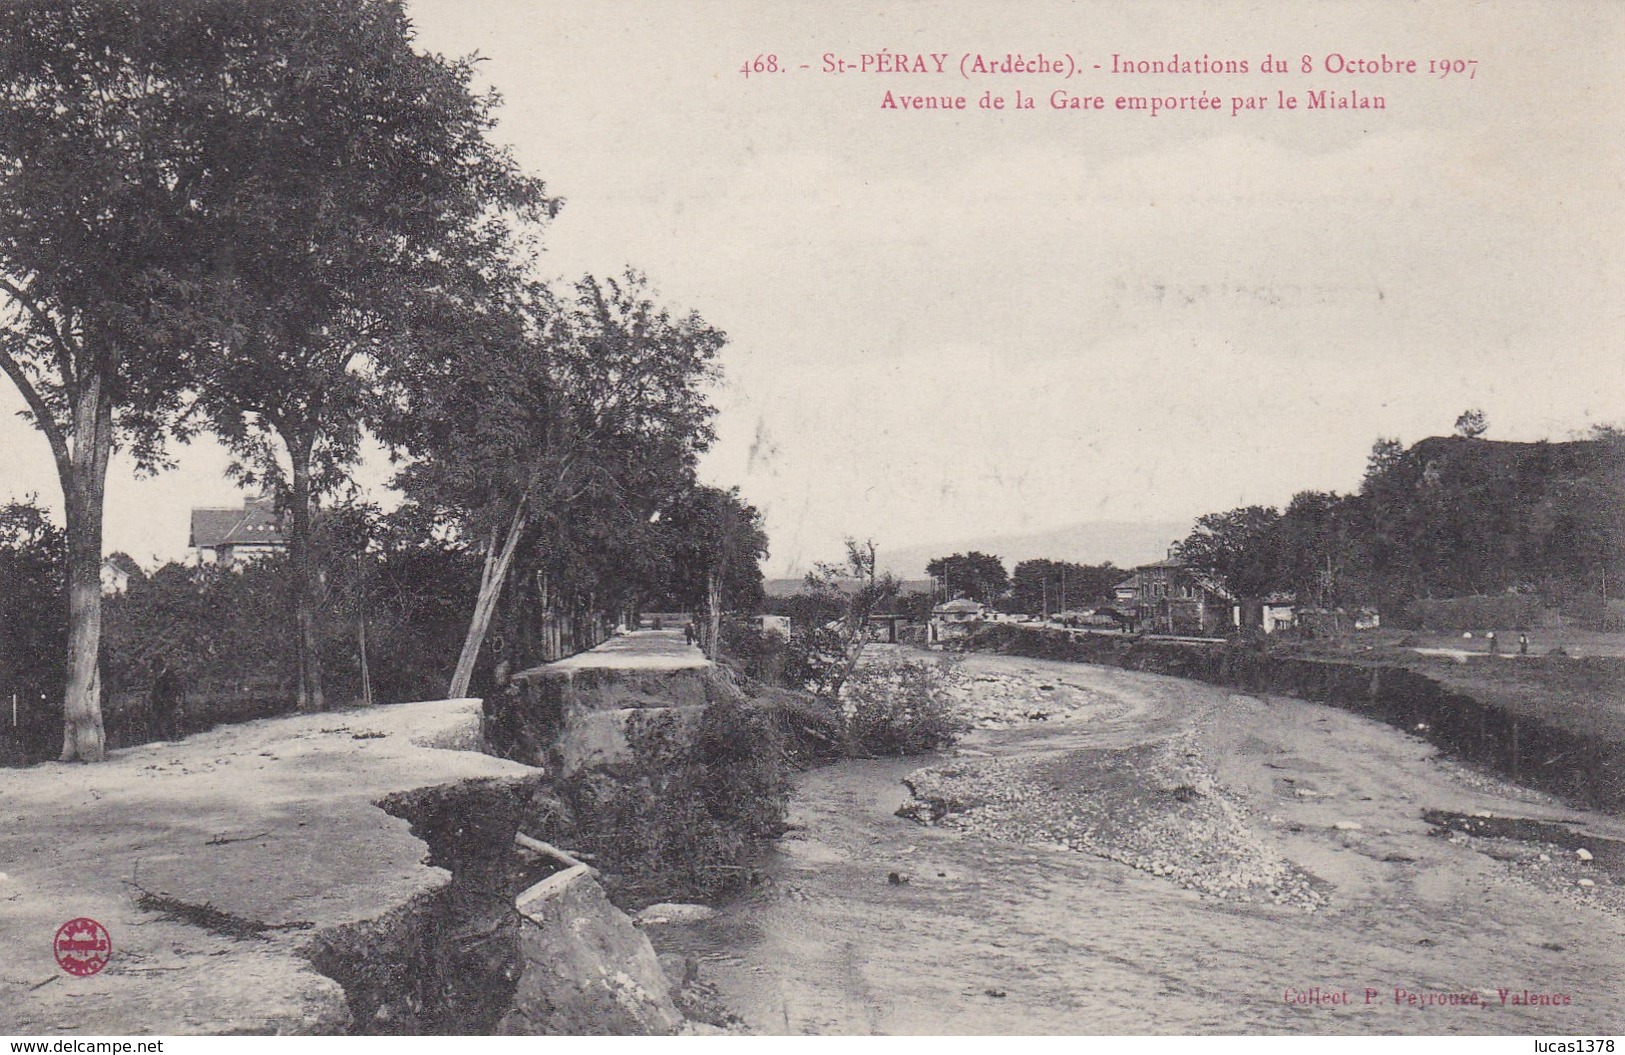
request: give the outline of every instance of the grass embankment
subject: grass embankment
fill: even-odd
[[[1625,809],[1625,734],[1620,715],[1625,686],[1625,659],[1598,656],[1518,658],[1470,656],[1463,662],[1388,645],[1343,652],[1326,647],[1265,648],[1246,645],[1191,645],[1110,635],[1069,635],[996,626],[977,633],[962,646],[974,650],[1095,663],[1198,680],[1254,693],[1290,695],[1331,704],[1392,725],[1428,740],[1449,755],[1511,779],[1585,804],[1611,810]]]
[[[1417,634],[1392,630],[1350,635],[1340,639],[1295,643],[1277,650],[1281,656],[1393,666],[1416,672],[1464,695],[1511,714],[1547,722],[1580,735],[1625,742],[1625,635],[1562,631],[1529,632],[1529,655],[1517,655],[1517,633],[1501,634],[1501,652],[1492,656],[1482,635],[1469,639],[1447,634]],[[1550,654],[1559,647],[1569,654]]]

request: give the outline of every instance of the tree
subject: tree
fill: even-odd
[[[1018,563],[1011,576],[1009,594],[1005,602],[1006,611],[1025,613],[1058,612],[1065,608],[1111,601],[1113,588],[1132,573],[1111,564],[1091,565],[1045,559],[1033,559]]]
[[[1355,500],[1329,492],[1305,491],[1294,496],[1274,529],[1272,581],[1294,592],[1301,604],[1328,607],[1368,600],[1363,564],[1363,551],[1358,539],[1360,524]]]
[[[199,196],[212,221],[230,232],[200,305],[212,351],[201,373],[201,401],[212,425],[238,456],[236,472],[246,482],[276,486],[287,523],[300,709],[323,708],[310,537],[313,501],[341,478],[355,458],[370,386],[426,327],[462,322],[462,311],[506,278],[514,223],[535,223],[557,208],[538,181],[521,175],[510,157],[487,141],[496,99],[471,90],[472,60],[452,61],[415,51],[409,21],[397,0],[302,0],[253,10],[233,25],[241,34],[228,54],[229,91],[220,92],[209,112],[210,145],[217,175]]]
[[[1194,531],[1176,546],[1177,553],[1193,570],[1211,576],[1237,597],[1260,597],[1286,585],[1281,582],[1275,531],[1281,514],[1272,507],[1251,506],[1202,516],[1196,522]]]
[[[96,761],[106,756],[98,687],[101,612],[99,573],[106,474],[115,440],[130,449],[141,469],[160,467],[164,438],[178,429],[192,363],[166,309],[204,281],[222,242],[204,223],[197,195],[214,174],[201,118],[221,82],[222,37],[216,18],[240,5],[133,0],[120,3],[70,2],[0,6],[0,274],[0,367],[23,396],[31,419],[48,443],[61,487],[65,512],[68,620],[62,759]]]
[[[533,570],[579,568],[583,552],[571,544],[600,525],[617,525],[614,535],[626,537],[692,487],[694,462],[714,437],[705,386],[715,377],[715,357],[727,338],[694,313],[679,316],[657,304],[644,276],[630,270],[618,279],[583,278],[567,302],[533,288],[509,315],[491,315],[488,326],[457,345],[454,355],[418,359],[412,375],[398,373],[384,435],[412,457],[397,479],[408,499],[434,511],[483,554],[482,582],[451,688],[452,696],[465,693],[516,556],[528,537]],[[623,555],[619,548],[598,554],[602,565]]]
[[[869,615],[884,609],[898,594],[901,584],[891,573],[877,574],[877,549],[873,540],[846,538],[846,561],[841,564],[820,562],[805,578],[806,592],[816,599],[810,607],[841,612],[834,628],[811,627],[801,633],[808,643],[809,661],[813,676],[810,690],[829,699],[836,699],[860,660],[869,638]]]
[[[1470,439],[1478,438],[1486,432],[1488,427],[1487,417],[1481,409],[1474,408],[1465,411],[1456,419],[1454,429],[1459,436]]]
[[[946,593],[950,596],[961,595],[983,603],[992,604],[1003,596],[1009,585],[1009,577],[999,557],[974,551],[967,554],[954,554],[950,556],[935,558],[926,564],[927,575],[944,580]]]
[[[663,523],[669,524],[672,573],[668,594],[703,613],[702,643],[709,658],[716,661],[721,632],[721,619],[724,609],[758,605],[763,597],[760,561],[768,555],[768,542],[758,510],[743,501],[736,488],[727,490],[702,486],[680,500]]]

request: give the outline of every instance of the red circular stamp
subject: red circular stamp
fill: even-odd
[[[104,968],[111,954],[110,935],[100,923],[93,919],[82,917],[65,922],[57,931],[53,943],[57,962],[64,971],[82,977],[94,975]]]

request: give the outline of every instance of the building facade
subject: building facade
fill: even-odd
[[[220,508],[196,508],[192,510],[189,544],[199,565],[219,565],[229,567],[285,551],[287,543],[276,514],[274,499],[270,495],[246,498],[242,509]]]

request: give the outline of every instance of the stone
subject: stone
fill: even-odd
[[[1585,862],[1593,861],[1593,854],[1588,850],[1584,848],[1580,848],[1576,850],[1576,855],[1579,860]]]
[[[683,1017],[673,1001],[667,976],[648,938],[635,927],[631,919],[611,904],[585,866],[576,866],[544,879],[520,895],[515,904],[521,917],[521,953],[524,964],[511,1009],[496,1029],[502,1035],[671,1035],[683,1026]]]
[[[1350,821],[1339,821],[1334,823],[1333,827],[1337,830],[1342,831],[1358,831],[1363,830],[1363,826],[1360,822]]]
[[[688,903],[657,903],[640,910],[634,918],[639,925],[653,925],[675,923],[690,923],[708,920],[716,915],[716,910],[708,906]]]

